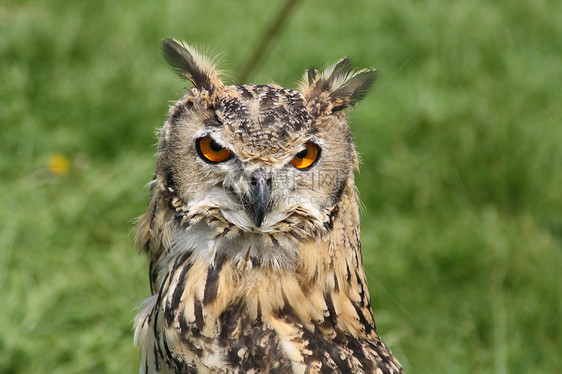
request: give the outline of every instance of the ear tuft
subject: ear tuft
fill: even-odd
[[[376,71],[371,69],[364,69],[354,73],[346,79],[345,83],[335,90],[330,93],[330,100],[335,101],[341,101],[343,102],[348,101],[349,106],[353,106],[365,97],[369,89],[376,79]]]
[[[376,78],[376,71],[373,69],[364,69],[353,72],[351,60],[347,57],[340,60],[320,73],[315,69],[309,69],[305,74],[302,80],[299,88],[305,97],[308,103],[313,105],[319,113],[330,113],[344,109],[354,105],[364,98],[369,88],[374,82]]]
[[[197,88],[208,91],[211,93],[218,89],[222,88],[224,85],[220,79],[219,72],[215,67],[213,61],[209,58],[199,53],[195,48],[184,42],[177,39],[167,38],[162,41],[162,51],[166,60],[172,67],[180,77],[185,78],[192,82]]]

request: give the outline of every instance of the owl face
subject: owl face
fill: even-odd
[[[189,206],[210,212],[221,222],[225,220],[244,232],[263,233],[277,233],[285,229],[287,219],[293,223],[305,219],[308,223],[299,225],[301,229],[320,229],[327,211],[337,200],[337,194],[353,169],[356,159],[347,123],[335,121],[329,126],[324,126],[323,119],[311,115],[302,92],[267,85],[225,86],[215,105],[204,110],[194,103],[200,100],[200,92],[193,89],[173,108],[169,122],[164,129],[163,138],[167,139],[164,161],[178,193]],[[334,133],[339,134],[336,141],[330,141]]]
[[[296,243],[323,232],[340,197],[352,179],[357,160],[348,125],[342,110],[353,104],[374,79],[373,70],[351,73],[349,61],[344,59],[324,73],[309,69],[299,91],[271,85],[224,86],[211,63],[187,45],[174,40],[165,40],[164,54],[182,76],[186,77],[195,85],[170,109],[170,116],[162,131],[159,147],[159,159],[156,173],[173,195],[172,204],[178,213],[179,226],[177,242],[194,242],[194,238],[183,237],[193,230],[215,238],[214,243],[244,257],[248,246],[249,255],[258,259],[290,257]]]

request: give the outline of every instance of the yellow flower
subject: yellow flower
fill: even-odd
[[[61,176],[67,174],[69,170],[69,160],[64,156],[60,154],[55,154],[50,156],[48,162],[48,166],[49,170],[52,174]]]

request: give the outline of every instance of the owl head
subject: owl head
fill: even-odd
[[[337,212],[340,199],[346,189],[354,189],[353,172],[358,163],[348,123],[344,111],[361,100],[375,79],[375,71],[370,69],[353,71],[350,60],[345,58],[321,72],[309,68],[296,91],[275,85],[224,85],[212,61],[182,41],[167,38],[162,45],[164,56],[180,76],[194,84],[182,98],[171,107],[168,119],[161,131],[156,171],[152,189],[151,204],[172,211],[168,224],[170,247],[188,249],[212,260],[219,256],[230,255],[250,263],[267,263],[287,267],[295,257],[299,243],[318,236],[330,229],[330,221]]]

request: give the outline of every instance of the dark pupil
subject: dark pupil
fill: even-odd
[[[300,152],[296,154],[296,157],[299,158],[303,158],[307,156],[308,152],[308,146],[307,148]]]
[[[223,148],[213,140],[211,140],[210,145],[211,149],[216,152],[221,151]]]

